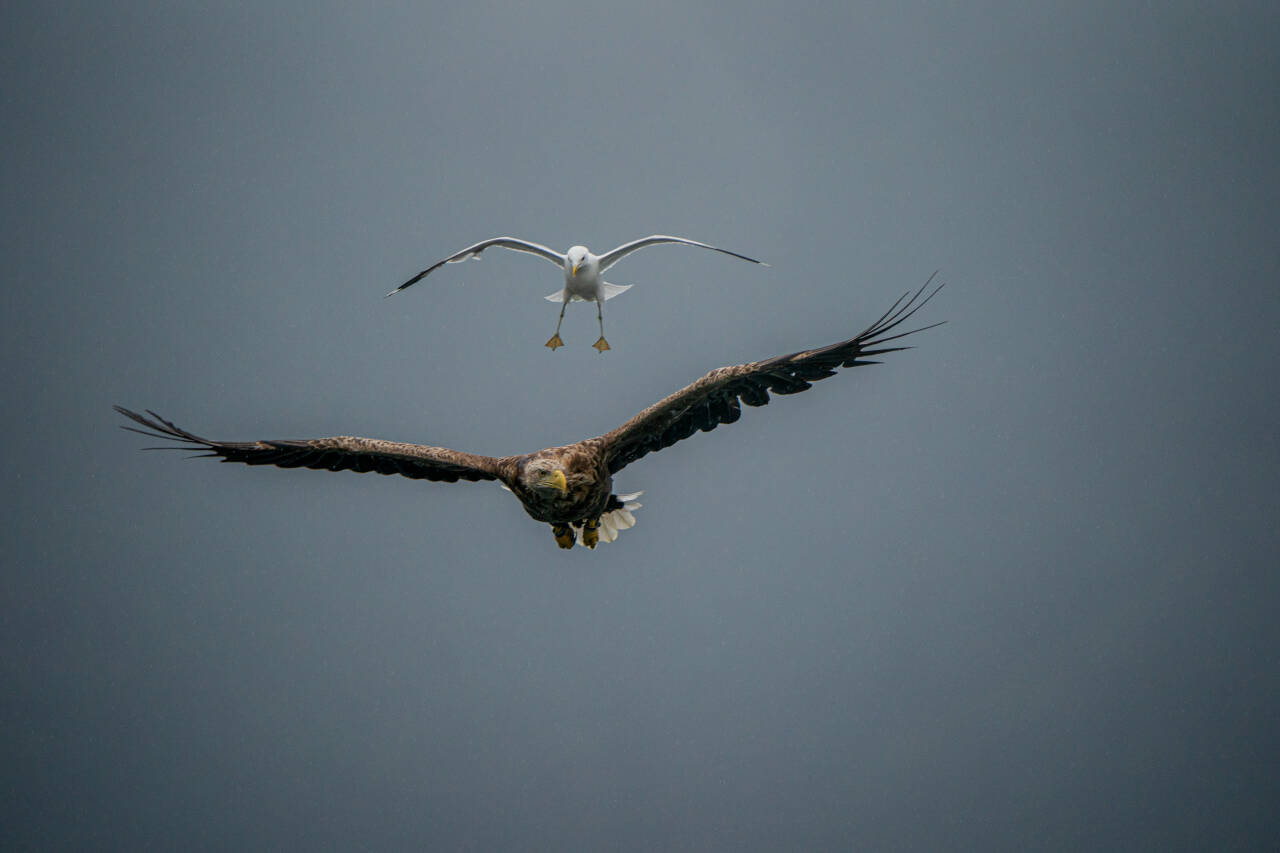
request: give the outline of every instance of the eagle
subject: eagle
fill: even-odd
[[[900,339],[936,327],[939,323],[903,331],[899,328],[941,289],[940,285],[924,296],[933,276],[918,291],[905,293],[879,319],[852,338],[825,346],[740,365],[720,367],[649,407],[609,433],[572,444],[514,456],[492,457],[432,446],[347,436],[325,438],[239,442],[211,440],[189,432],[148,409],[146,416],[117,405],[114,410],[142,427],[121,426],[148,437],[179,442],[159,449],[197,448],[207,451],[196,456],[220,457],[223,462],[335,471],[352,470],[444,482],[497,481],[517,497],[533,520],[550,524],[557,545],[568,550],[577,542],[593,550],[600,540],[610,542],[633,525],[640,493],[614,494],[612,477],[631,463],[693,435],[740,419],[742,403],[755,408],[769,403],[771,393],[785,395],[807,390],[813,382],[834,375],[837,368],[881,363],[874,357],[906,349]]]

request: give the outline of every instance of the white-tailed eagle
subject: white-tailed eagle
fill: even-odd
[[[739,419],[742,405],[761,406],[769,402],[769,393],[790,394],[808,389],[812,382],[834,375],[837,368],[879,363],[873,357],[910,347],[888,344],[941,323],[903,331],[898,328],[936,294],[941,285],[924,297],[928,282],[919,291],[902,296],[881,318],[855,337],[827,346],[740,365],[719,368],[646,409],[621,426],[601,436],[518,456],[492,457],[430,446],[348,436],[312,439],[227,442],[201,438],[148,410],[148,417],[118,406],[115,410],[145,428],[122,427],[152,437],[182,442],[178,447],[194,445],[227,462],[336,471],[349,470],[447,482],[497,480],[519,498],[529,516],[550,524],[559,547],[572,548],[576,540],[593,549],[599,540],[613,541],[619,530],[633,526],[636,494],[615,495],[611,478],[630,463],[693,435]]]

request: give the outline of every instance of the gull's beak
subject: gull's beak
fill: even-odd
[[[580,267],[580,265],[575,263],[572,267],[572,273],[575,277],[576,276]]]
[[[564,471],[557,469],[543,475],[539,481],[539,487],[554,488],[562,492],[567,491],[567,483]]]

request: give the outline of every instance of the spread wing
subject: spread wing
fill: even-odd
[[[443,265],[467,260],[471,258],[478,258],[487,248],[498,247],[533,254],[544,258],[558,267],[563,268],[565,256],[539,244],[511,237],[498,237],[485,240],[468,247],[440,261],[419,273],[386,295],[391,296],[409,287]]]
[[[121,427],[150,437],[180,442],[180,445],[149,449],[181,449],[193,447],[209,451],[198,456],[221,457],[223,462],[240,462],[252,465],[273,465],[284,468],[301,467],[333,471],[375,472],[386,475],[396,474],[411,478],[445,482],[495,480],[502,479],[502,462],[497,458],[460,452],[437,447],[347,436],[301,440],[276,440],[245,442],[222,442],[203,438],[177,426],[148,409],[148,417],[115,405],[115,410],[145,428]]]
[[[708,249],[754,263],[769,266],[762,262],[744,255],[697,241],[685,238],[662,235],[651,235],[619,246],[600,256],[599,269],[602,273],[630,253],[649,246],[661,244],[681,244]]]
[[[788,395],[808,389],[812,382],[834,375],[837,368],[879,363],[874,357],[910,347],[886,345],[941,323],[903,331],[895,331],[941,289],[940,285],[921,299],[933,276],[918,291],[904,295],[878,320],[854,338],[827,346],[741,365],[719,368],[648,408],[618,428],[600,437],[601,447],[612,474],[649,453],[665,448],[700,431],[709,431],[721,424],[733,423],[741,416],[740,402],[754,407],[769,403],[769,392]]]

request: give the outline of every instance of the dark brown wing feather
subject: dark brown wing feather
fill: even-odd
[[[347,436],[304,440],[277,440],[246,442],[221,442],[200,437],[181,428],[148,410],[149,418],[116,405],[114,410],[146,428],[122,427],[149,437],[175,441],[210,451],[200,455],[221,457],[222,461],[293,468],[302,467],[322,470],[368,472],[445,482],[492,480],[501,479],[501,459],[459,452],[443,448]],[[182,449],[181,446],[162,449]]]
[[[618,428],[600,437],[612,474],[647,454],[668,447],[700,430],[709,431],[721,424],[733,423],[741,416],[740,402],[754,407],[769,403],[769,392],[788,395],[810,388],[811,383],[835,374],[836,368],[876,364],[875,356],[910,348],[885,344],[942,323],[894,333],[896,329],[934,296],[942,285],[921,298],[933,279],[933,275],[920,290],[904,295],[879,319],[856,337],[828,346],[741,365],[719,368],[648,408]]]

